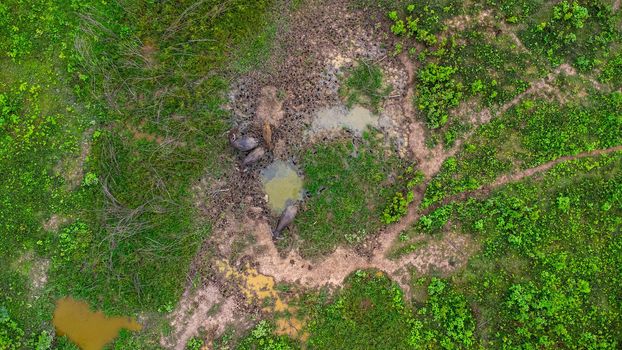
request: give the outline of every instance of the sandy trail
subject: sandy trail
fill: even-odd
[[[592,157],[606,154],[619,151],[622,151],[622,145],[609,148],[583,152],[573,156],[564,156],[540,165],[536,167],[528,169],[515,173],[502,176],[496,179],[490,187],[495,188],[511,182],[517,182],[524,178],[533,176],[534,175],[548,170],[559,163],[588,157]]]
[[[306,287],[320,287],[328,284],[337,286],[354,270],[373,267],[384,271],[399,282],[399,277],[403,275],[403,267],[411,267],[417,270],[422,271],[432,266],[440,270],[448,270],[460,266],[449,266],[448,257],[454,253],[460,253],[470,250],[469,239],[465,236],[450,234],[440,241],[434,242],[419,250],[414,254],[395,260],[390,260],[386,256],[392,244],[400,233],[419,219],[422,213],[417,210],[423,196],[418,193],[410,208],[408,215],[399,222],[385,229],[380,235],[379,239],[381,243],[370,258],[361,257],[354,250],[341,247],[331,254],[316,262],[303,259],[297,252],[290,252],[286,258],[281,258],[272,242],[270,228],[266,222],[261,220],[252,220],[246,223],[246,227],[255,227],[254,233],[257,238],[257,246],[262,248],[264,252],[255,255],[259,271],[264,274],[271,275],[278,281],[293,283],[298,283]],[[491,184],[482,187],[472,192],[486,192],[512,182],[517,182],[550,169],[561,162],[568,161],[622,151],[622,145],[611,148],[585,152],[572,156],[565,156],[524,171],[501,177]],[[464,194],[459,194],[445,199],[447,203],[460,198]]]
[[[440,144],[431,149],[426,146],[426,125],[421,121],[416,119],[410,123],[409,127],[410,131],[408,138],[408,142],[410,150],[417,161],[419,170],[423,172],[428,180],[438,173],[443,163],[447,158],[455,155],[461,148],[463,143],[470,138],[477,129],[477,126],[487,123],[494,117],[498,117],[517,104],[526,96],[545,90],[551,90],[550,83],[561,73],[568,75],[575,75],[576,73],[572,67],[566,64],[559,65],[559,67],[542,79],[533,83],[528,89],[500,107],[494,114],[490,110],[485,109],[470,118],[471,122],[475,125],[465,135],[456,141],[453,147],[447,150]],[[408,77],[408,90],[402,102],[402,110],[405,115],[411,116],[415,113],[413,104],[415,75],[415,65],[411,61],[406,54],[400,55],[400,60],[405,67]]]
[[[415,198],[408,213],[401,221],[388,227],[378,235],[379,246],[368,259],[359,255],[353,250],[341,247],[319,261],[306,260],[293,250],[284,259],[280,256],[272,240],[271,229],[266,219],[253,219],[247,216],[242,226],[253,232],[257,240],[248,253],[253,256],[256,263],[256,271],[262,275],[269,276],[276,282],[296,283],[308,288],[315,288],[328,285],[339,286],[347,276],[357,269],[374,268],[384,271],[407,292],[409,289],[408,268],[412,268],[419,272],[424,272],[430,269],[441,271],[450,271],[464,266],[469,258],[478,249],[469,236],[451,232],[437,240],[433,240],[412,254],[393,260],[386,258],[393,244],[401,232],[417,221],[421,216],[443,204],[484,193],[513,182],[517,182],[548,170],[562,162],[597,156],[622,151],[622,145],[614,147],[585,152],[572,156],[565,156],[520,172],[500,177],[495,181],[476,190],[455,195],[423,211],[418,210],[424,192],[421,187],[415,193]],[[162,337],[161,346],[182,350],[187,342],[201,328],[220,335],[226,324],[241,321],[246,312],[237,305],[232,297],[225,297],[216,285],[210,284],[191,295],[187,290],[178,308],[171,316],[174,336]],[[219,312],[210,311],[219,306]]]
[[[216,284],[209,284],[192,295],[189,291],[185,292],[178,307],[171,316],[171,324],[173,331],[172,336],[162,337],[160,341],[160,346],[177,350],[184,350],[187,342],[197,333],[200,328],[216,334],[221,334],[225,329],[226,324],[239,320],[242,315],[235,311],[237,305],[232,297],[225,298]],[[218,308],[220,312],[211,312],[212,310]]]
[[[260,249],[252,254],[259,265],[258,270],[262,273],[272,276],[278,281],[297,283],[307,287],[318,287],[329,284],[337,286],[354,270],[374,267],[386,272],[397,281],[404,271],[404,267],[412,267],[419,271],[432,267],[441,270],[448,270],[458,267],[448,265],[448,254],[453,253],[461,253],[470,250],[470,241],[466,237],[455,235],[448,235],[442,240],[433,242],[414,254],[390,261],[386,256],[399,234],[419,219],[422,214],[418,209],[424,194],[424,185],[415,190],[415,197],[406,216],[399,221],[380,232],[377,239],[379,244],[370,257],[359,256],[353,249],[339,247],[331,254],[316,262],[304,259],[296,251],[291,251],[286,258],[281,258],[272,241],[268,224],[262,220],[252,220],[245,225],[252,228],[257,238],[257,245]],[[440,145],[430,150],[425,144],[425,124],[417,119],[410,124],[409,144],[411,151],[418,164],[418,168],[424,172],[427,182],[439,171],[444,161],[449,157],[453,156],[461,149],[463,142],[471,137],[479,125],[489,122],[494,117],[498,117],[517,104],[526,96],[550,88],[550,84],[559,74],[576,75],[574,69],[565,63],[543,78],[536,82],[528,89],[500,107],[494,114],[488,110],[484,110],[474,117],[475,127],[468,132],[450,149],[446,150]],[[560,162],[619,151],[622,146],[582,153],[574,156],[565,156],[525,171],[501,177],[491,184],[484,186],[476,191],[488,191],[511,182],[516,182],[540,172],[546,171]],[[414,94],[415,66],[405,54],[400,56],[400,60],[405,67],[408,77],[408,89],[401,104],[404,115],[414,115],[414,109],[412,101]],[[447,202],[458,199],[462,194],[446,198]],[[408,288],[406,284],[401,283],[402,287]]]

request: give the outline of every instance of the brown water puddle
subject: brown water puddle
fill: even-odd
[[[261,171],[261,179],[264,190],[268,197],[268,205],[275,214],[280,214],[289,203],[302,199],[303,180],[297,173],[295,169],[288,163],[283,161],[277,160]]]
[[[102,311],[91,311],[87,303],[71,298],[62,298],[57,301],[56,308],[54,312],[53,321],[56,331],[59,336],[65,335],[83,350],[101,350],[108,343],[118,336],[120,329],[126,329],[133,331],[138,331],[143,327],[133,319],[128,317],[106,317]]]

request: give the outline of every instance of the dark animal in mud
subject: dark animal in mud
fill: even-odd
[[[264,148],[262,147],[257,147],[247,155],[244,159],[242,163],[243,166],[247,166],[256,162],[260,160],[265,154],[266,153]]]
[[[273,239],[280,239],[282,230],[292,223],[297,213],[298,209],[297,205],[293,204],[292,205],[288,205],[281,215],[278,223],[276,228],[272,232]]]
[[[244,152],[249,151],[255,148],[259,145],[259,141],[255,138],[251,136],[238,136],[232,131],[229,135],[229,140],[231,145],[235,148],[239,150]]]

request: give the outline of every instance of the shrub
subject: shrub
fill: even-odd
[[[600,75],[599,80],[604,83],[610,83],[616,88],[622,87],[622,54],[617,54],[609,60],[607,62],[604,66]]]
[[[273,334],[274,327],[265,320],[263,320],[258,323],[242,341],[238,345],[236,349],[245,350],[286,350],[295,349],[294,342],[290,340],[285,336],[277,336]]]
[[[5,307],[0,306],[0,349],[7,350],[16,350],[21,349],[24,344],[22,343],[24,335],[24,332],[18,325],[14,320],[12,320]]]
[[[405,181],[405,189],[400,191],[396,192],[391,201],[384,210],[382,216],[382,222],[388,224],[396,222],[407,213],[408,207],[414,199],[413,189],[424,180],[424,174],[420,171],[415,171],[413,166],[407,168],[404,175],[400,176],[399,181]]]
[[[424,112],[427,124],[431,129],[436,129],[446,124],[448,120],[448,113],[450,109],[458,105],[462,98],[462,93],[463,87],[461,83],[455,81],[452,77],[457,71],[454,67],[438,65],[434,63],[429,63],[420,72],[417,79],[417,86],[416,103],[419,109]]]
[[[546,56],[549,61],[555,65],[559,65],[564,58],[581,70],[588,70],[593,67],[598,56],[606,51],[610,44],[615,39],[617,31],[615,19],[609,7],[600,2],[592,1],[564,1],[558,3],[553,7],[549,20],[532,25],[528,31],[523,33],[523,38],[527,46]]]

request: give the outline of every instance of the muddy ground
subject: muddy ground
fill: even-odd
[[[471,135],[473,127],[450,149],[426,147],[427,132],[413,105],[413,85],[417,65],[405,55],[393,56],[390,51],[394,43],[386,35],[388,26],[383,15],[359,11],[345,1],[310,1],[302,8],[281,15],[287,19],[278,32],[271,59],[260,69],[236,78],[232,83],[227,108],[233,116],[232,126],[236,133],[261,138],[268,151],[266,156],[248,169],[241,166],[242,154],[237,154],[234,168],[221,180],[205,178],[195,185],[195,202],[205,220],[213,223],[213,232],[194,261],[187,280],[200,280],[199,286],[189,285],[178,306],[171,316],[172,334],[162,338],[162,345],[170,348],[183,349],[187,341],[201,329],[212,339],[223,333],[227,324],[239,330],[246,329],[261,316],[288,309],[287,302],[288,296],[274,290],[275,283],[289,283],[308,289],[340,285],[345,277],[356,269],[373,267],[385,271],[407,290],[411,271],[422,273],[433,270],[444,273],[461,268],[479,246],[470,238],[451,231],[428,243],[414,254],[393,261],[386,257],[399,233],[420,217],[417,207],[423,196],[424,186],[417,188],[415,200],[406,217],[353,248],[341,248],[315,262],[302,258],[292,243],[289,248],[277,250],[270,233],[277,219],[269,210],[258,173],[275,159],[300,164],[300,154],[315,143],[338,137],[356,137],[344,131],[327,131],[311,134],[307,133],[318,110],[343,104],[339,92],[341,74],[361,60],[368,60],[380,65],[386,82],[394,88],[380,109],[379,128],[388,144],[405,160],[417,164],[428,180],[439,171],[444,160],[458,151],[463,141]],[[534,82],[529,90],[495,111],[475,109],[471,100],[458,108],[457,115],[473,126],[487,122],[520,101],[526,95],[545,90],[557,74],[575,74],[563,66],[541,81]],[[292,336],[305,337],[297,332],[305,320],[281,321],[277,318],[278,332]],[[261,305],[261,294],[277,301],[271,309]],[[531,175],[530,173],[498,180],[493,187]],[[467,19],[459,19],[449,24],[458,26]]]

